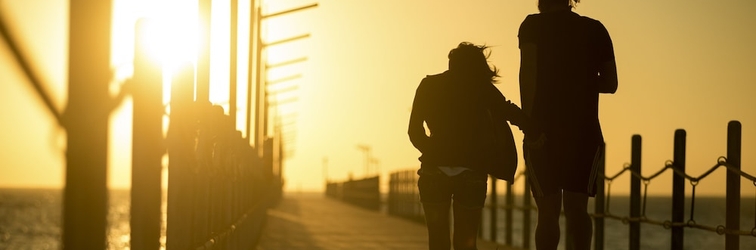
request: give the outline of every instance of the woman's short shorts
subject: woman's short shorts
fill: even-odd
[[[467,170],[459,174],[450,177],[436,167],[426,167],[418,170],[419,179],[418,184],[421,202],[425,204],[449,204],[453,201],[458,206],[462,206],[468,208],[481,208],[484,206],[487,189],[487,174],[471,170]]]

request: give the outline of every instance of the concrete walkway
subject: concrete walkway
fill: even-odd
[[[281,203],[268,210],[268,218],[258,245],[258,250],[278,250],[282,249],[291,250],[299,249],[316,250],[361,249],[400,249],[404,250],[427,249],[427,233],[424,225],[381,213],[360,208],[328,198],[321,194],[305,194],[287,193]],[[478,249],[483,250],[515,250],[479,240]]]

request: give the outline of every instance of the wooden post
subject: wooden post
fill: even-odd
[[[108,196],[107,183],[108,122],[111,104],[109,97],[108,84],[111,80],[110,59],[112,1],[102,0],[70,0],[69,11],[68,103],[64,119],[67,136],[65,182],[62,217],[62,249],[106,249],[106,236]]]
[[[685,177],[673,172],[672,203],[671,215],[673,223],[681,223],[684,221],[685,209]],[[682,129],[675,130],[674,140],[673,159],[674,166],[678,171],[685,172],[686,170],[686,131]],[[671,227],[671,250],[682,250],[684,243],[684,228],[680,227]]]
[[[205,243],[209,234],[210,236],[211,221],[208,215],[211,214],[211,194],[212,187],[211,183],[213,179],[211,178],[212,150],[212,137],[211,133],[213,129],[209,124],[211,118],[209,114],[212,108],[208,102],[197,99],[194,112],[199,120],[198,125],[199,132],[197,136],[196,148],[194,153],[197,160],[197,166],[193,169],[191,185],[193,198],[192,205],[193,212],[192,225],[192,246],[197,246]]]
[[[195,133],[191,114],[194,95],[194,66],[190,63],[182,66],[172,80],[170,111],[170,122],[167,141],[168,145],[169,160],[167,210],[166,249],[170,250],[181,249],[188,249],[192,247],[191,235],[192,197],[191,192],[192,188],[191,177],[194,166],[193,156]]]
[[[594,204],[594,213],[600,216],[594,217],[594,250],[604,250],[605,237],[605,218],[602,216],[605,215],[605,185],[606,145],[601,147],[602,152],[600,154],[601,156],[599,160],[598,165],[596,181],[596,194]]]
[[[740,180],[741,176],[737,173],[728,170],[726,174],[726,228],[730,230],[740,230]],[[727,162],[731,164],[735,168],[740,170],[741,166],[741,125],[739,121],[729,121],[728,126],[727,151]],[[739,235],[733,234],[727,234],[725,237],[725,250],[735,250],[739,249]]]
[[[135,249],[160,249],[160,238],[162,191],[161,185],[162,157],[165,151],[163,146],[162,123],[163,110],[162,99],[162,68],[160,64],[149,58],[144,30],[148,28],[148,22],[144,20],[138,20],[137,26],[134,61],[134,75],[131,81],[133,85],[133,122],[132,145],[132,177],[130,221],[131,227],[130,246]]]
[[[631,174],[630,201],[630,217],[635,218],[640,217],[641,203],[641,178]],[[631,170],[637,173],[641,173],[641,150],[642,140],[641,136],[636,134],[632,136],[631,150]],[[640,222],[631,222],[629,228],[629,250],[640,250]]]

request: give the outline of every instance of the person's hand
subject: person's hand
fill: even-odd
[[[537,137],[526,135],[522,144],[526,147],[530,149],[541,149],[544,145],[546,142],[547,138],[545,134],[546,133],[540,133]]]

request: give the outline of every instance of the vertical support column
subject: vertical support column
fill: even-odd
[[[167,210],[166,249],[170,250],[183,249],[188,249],[192,248],[191,230],[192,210],[192,188],[191,177],[194,165],[192,165],[195,134],[191,112],[191,107],[194,97],[194,66],[189,63],[182,66],[176,75],[172,77],[170,121],[167,140],[169,159]]]
[[[685,177],[673,172],[672,203],[671,215],[673,223],[682,223],[684,219],[685,209]],[[675,168],[682,173],[686,173],[686,131],[682,129],[677,129],[675,132],[674,139],[673,160]],[[671,250],[682,250],[684,243],[684,228],[680,227],[671,227]]]
[[[726,228],[730,230],[740,230],[740,225],[740,174],[728,170],[726,176]],[[729,121],[728,126],[727,151],[727,163],[731,164],[736,169],[740,170],[741,166],[741,125],[739,121]],[[739,235],[731,234],[727,234],[725,237],[725,250],[735,250],[739,249]]]
[[[498,207],[497,180],[495,177],[491,176],[491,184],[490,217],[490,241],[496,242],[497,238],[497,220],[498,222],[497,213]]]
[[[523,204],[524,208],[523,213],[523,222],[522,220],[523,225],[522,229],[523,243],[523,249],[530,249],[531,227],[531,211],[532,201],[531,203],[532,195],[529,183],[529,173],[526,172],[524,184],[523,195]],[[530,169],[526,169],[526,171],[530,171]]]
[[[630,201],[630,217],[635,218],[640,217],[641,203],[641,179],[637,176],[631,174]],[[641,157],[642,159],[641,149],[642,141],[641,136],[636,134],[632,136],[631,149],[631,170],[637,173],[641,173]],[[631,222],[629,228],[629,250],[640,250],[640,222]]]
[[[604,144],[601,148],[600,157],[598,160],[598,165],[596,181],[596,194],[594,202],[594,212],[597,216],[594,219],[594,250],[604,250],[605,237],[605,218],[603,217],[605,214],[605,181],[606,151],[606,145]]]
[[[200,25],[199,40],[198,44],[199,48],[199,57],[197,61],[197,75],[196,98],[197,101],[205,102],[209,101],[210,63],[210,58],[211,14],[211,7],[212,5],[211,0],[199,0],[199,7]]]
[[[162,98],[162,68],[160,64],[148,58],[146,39],[143,32],[149,24],[145,19],[137,21],[134,62],[134,75],[131,80],[133,85],[133,114],[131,203],[130,218],[131,229],[130,246],[136,249],[160,249],[161,199],[162,191],[161,184],[162,158],[164,151],[162,129],[162,117],[163,113]]]
[[[257,43],[256,39],[257,25],[259,18],[256,8],[256,0],[250,0],[249,40],[248,43],[249,47],[248,56],[248,71],[247,78],[248,84],[247,88],[246,119],[246,132],[248,144],[252,145],[254,143],[257,149],[256,132],[252,130],[253,121],[252,120],[253,104],[252,106],[253,100],[257,101],[257,97],[253,98],[253,89],[255,89],[255,95],[259,95],[259,89],[256,89],[257,85],[257,81],[255,79],[256,72],[259,67],[258,64],[256,50]],[[253,115],[257,116],[257,109],[258,105],[257,102],[254,106],[255,110]],[[257,119],[255,118],[254,122],[255,130],[257,129]]]
[[[62,217],[62,249],[106,249],[106,236],[108,196],[107,180],[108,121],[110,112],[108,84],[112,78],[110,69],[112,1],[78,0],[70,0],[69,17],[68,105],[64,119],[67,135],[65,182]]]
[[[263,157],[264,153],[265,131],[264,133],[262,118],[267,115],[267,111],[263,107],[263,102],[266,102],[265,88],[263,85],[262,76],[264,68],[262,64],[262,56],[263,46],[261,36],[261,22],[262,18],[261,13],[261,8],[258,6],[252,6],[255,10],[254,12],[255,20],[253,24],[255,27],[255,32],[254,36],[255,40],[255,61],[254,65],[255,71],[255,87],[256,91],[255,100],[255,146],[259,157]]]
[[[238,103],[237,98],[237,94],[238,90],[237,85],[237,62],[238,16],[238,0],[230,0],[230,48],[229,81],[230,79],[229,88],[229,114],[233,128],[236,130],[237,123],[237,107]]]

